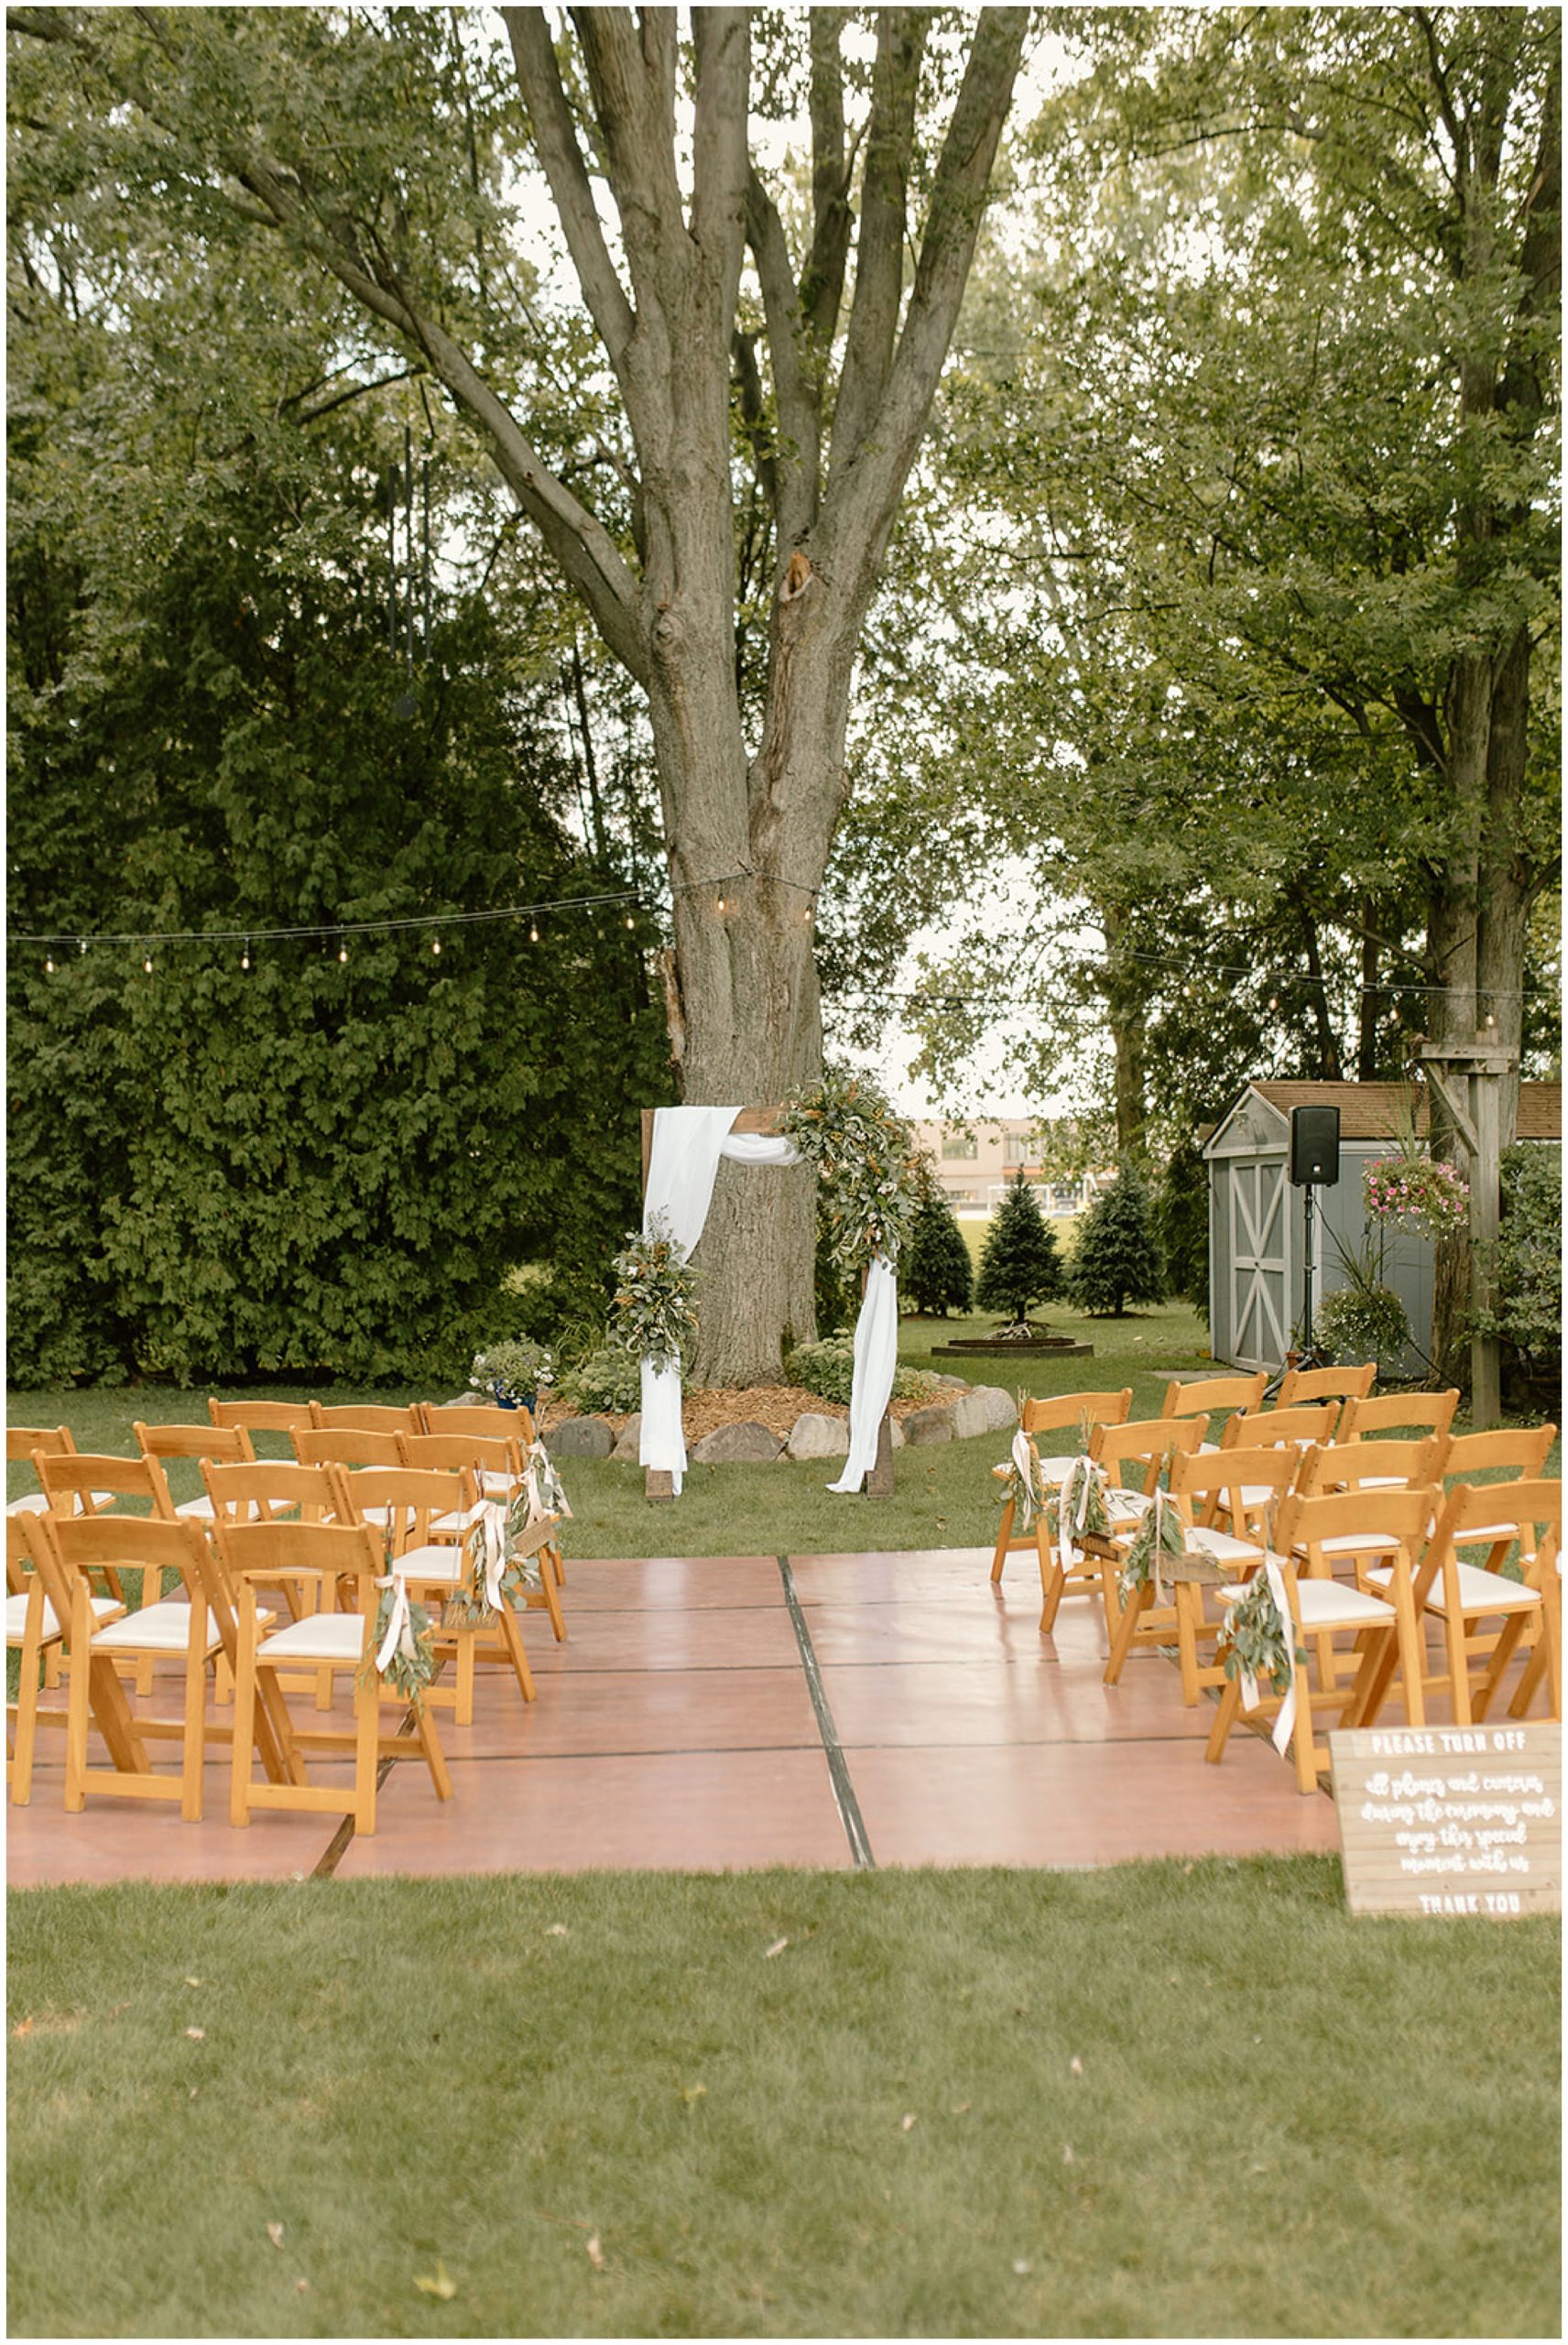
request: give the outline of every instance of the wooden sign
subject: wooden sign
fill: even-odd
[[[1558,1723],[1501,1724],[1488,1721],[1467,1727],[1389,1728],[1332,1732],[1328,1735],[1347,1902],[1351,1913],[1506,1917],[1562,1911],[1561,1727]]]

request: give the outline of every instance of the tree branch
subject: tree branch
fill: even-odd
[[[535,146],[548,180],[584,299],[619,381],[636,325],[636,317],[615,269],[597,213],[591,183],[562,83],[543,10],[506,6],[501,11],[509,36],[517,77],[528,111]]]

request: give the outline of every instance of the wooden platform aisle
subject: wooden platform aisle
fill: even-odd
[[[1219,1769],[1203,1762],[1211,1708],[1182,1709],[1175,1668],[1154,1655],[1129,1665],[1119,1688],[1102,1685],[1105,1643],[1091,1603],[1069,1599],[1050,1639],[1038,1634],[1039,1578],[1021,1563],[993,1590],[987,1549],[893,1554],[571,1562],[568,1642],[557,1647],[530,1615],[527,1634],[539,1699],[526,1711],[513,1688],[483,1672],[472,1729],[440,1719],[455,1795],[441,1805],[422,1771],[396,1767],[383,1790],[374,1839],[333,1835],[330,1820],[261,1815],[243,1832],[228,1827],[224,1765],[210,1769],[206,1821],[184,1826],[171,1809],[99,1801],[75,1817],[62,1812],[60,1735],[42,1736],[32,1806],[7,1812],[11,1885],[127,1879],[212,1880],[623,1868],[692,1870],[971,1863],[1083,1868],[1159,1855],[1286,1853],[1334,1848],[1336,1821],[1328,1797],[1301,1798],[1289,1768],[1257,1737],[1236,1735]]]

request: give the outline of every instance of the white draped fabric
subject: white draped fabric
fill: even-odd
[[[732,1132],[739,1107],[681,1107],[655,1110],[643,1218],[643,1234],[649,1237],[659,1220],[685,1257],[692,1252],[705,1226],[721,1157],[747,1165],[789,1165],[801,1161],[789,1142],[780,1138]],[[829,1489],[840,1493],[857,1491],[876,1456],[877,1431],[890,1394],[897,1358],[897,1284],[891,1267],[877,1256],[870,1267],[855,1337],[850,1417],[850,1457],[844,1476]],[[639,1459],[645,1467],[670,1472],[676,1495],[682,1488],[687,1461],[681,1418],[681,1380],[679,1362],[659,1370],[645,1358],[641,1365],[642,1407]]]

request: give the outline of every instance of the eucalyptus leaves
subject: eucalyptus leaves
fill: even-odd
[[[1186,1528],[1178,1505],[1163,1490],[1157,1490],[1127,1548],[1119,1574],[1119,1591],[1124,1603],[1132,1600],[1138,1591],[1152,1583],[1157,1602],[1166,1602],[1165,1566],[1181,1560],[1186,1548]]]
[[[831,1257],[842,1269],[860,1270],[877,1253],[891,1264],[909,1238],[925,1183],[912,1126],[896,1112],[881,1090],[866,1077],[829,1067],[819,1085],[793,1095],[784,1107],[779,1130],[819,1177],[821,1204]]]
[[[682,1350],[690,1347],[697,1333],[698,1318],[693,1300],[696,1276],[659,1216],[647,1234],[630,1236],[624,1250],[614,1259],[616,1288],[611,1305],[612,1340],[650,1362],[659,1372],[678,1366]]]
[[[1275,1694],[1283,1695],[1291,1684],[1294,1662],[1307,1660],[1305,1652],[1294,1646],[1288,1620],[1282,1616],[1266,1572],[1260,1569],[1228,1609],[1218,1652],[1225,1676],[1241,1680],[1243,1686],[1266,1677]]]
[[[377,1676],[383,1685],[419,1709],[441,1664],[434,1648],[430,1617],[425,1608],[408,1598],[405,1581],[394,1570],[376,1584],[382,1590],[374,1626],[373,1645],[361,1672]]]

